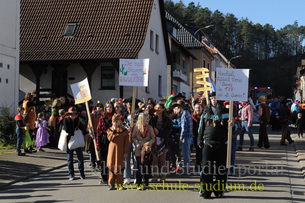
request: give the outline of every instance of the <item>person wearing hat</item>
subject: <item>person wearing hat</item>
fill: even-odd
[[[171,160],[170,167],[170,171],[175,172],[173,171],[177,171],[180,169],[181,155],[180,144],[181,124],[181,117],[183,109],[181,105],[177,103],[173,103],[171,107],[173,109],[173,113],[171,117],[172,123],[172,128],[170,136],[171,140],[170,145],[169,143],[169,148]]]
[[[260,123],[259,132],[259,140],[257,146],[260,148],[264,146],[267,149],[271,148],[270,147],[269,138],[268,140],[267,126],[270,120],[270,108],[266,103],[266,97],[264,96],[262,96],[257,99],[261,102],[260,103],[258,110],[259,119]]]
[[[87,135],[88,133],[82,126],[78,117],[77,116],[77,112],[75,108],[76,107],[70,107],[66,113],[66,116],[63,121],[63,127],[67,133],[68,134],[67,139],[67,144],[71,138],[71,136],[74,136],[75,131],[79,129],[82,131],[83,135]],[[83,148],[81,147],[71,150],[67,147],[67,158],[68,164],[69,180],[75,180],[74,165],[73,155],[74,151],[76,152],[78,160],[78,167],[81,179],[85,179],[84,167]]]
[[[35,128],[36,112],[36,108],[37,104],[32,100],[34,99],[32,93],[27,93],[23,102],[22,106],[24,109],[24,121],[27,126],[30,135],[32,140],[35,140],[36,135],[35,134]],[[31,153],[36,152],[38,151],[33,149],[33,145],[31,145],[27,150],[25,147],[24,151],[27,153]]]
[[[172,98],[172,99],[174,102],[178,102],[180,100],[185,100],[186,97],[181,93],[179,93]]]
[[[202,170],[200,174],[201,186],[199,194],[204,198],[210,198],[213,191],[215,196],[219,198],[224,196],[224,191],[225,185],[227,176],[226,163],[227,140],[228,132],[228,125],[232,126],[235,124],[229,118],[229,109],[225,108],[222,102],[218,102],[216,98],[216,94],[213,92],[210,96],[210,101],[204,110],[200,120],[198,131],[198,142],[199,147],[203,148],[202,161]],[[210,188],[218,188],[218,190],[214,190]]]

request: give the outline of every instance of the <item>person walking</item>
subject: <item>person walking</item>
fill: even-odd
[[[288,145],[285,142],[286,139],[290,145],[291,144],[295,141],[291,139],[291,132],[289,126],[289,122],[291,119],[291,114],[289,108],[287,104],[287,100],[285,99],[281,102],[280,115],[280,121],[282,125],[282,136],[280,142],[281,145],[286,146]]]
[[[79,119],[77,116],[77,112],[75,108],[76,107],[70,107],[66,113],[66,116],[63,121],[63,126],[64,130],[68,133],[67,140],[67,144],[73,135],[74,136],[75,131],[79,129],[82,131],[83,135],[87,135],[87,133],[85,129],[83,129]],[[74,165],[73,155],[74,151],[76,152],[78,161],[78,168],[80,175],[80,179],[85,179],[84,167],[83,148],[81,147],[72,150],[67,147],[67,158],[68,166],[69,180],[75,180]]]
[[[109,171],[108,183],[109,189],[110,190],[114,190],[115,188],[115,182],[117,185],[117,189],[119,190],[123,190],[123,173],[125,165],[124,161],[126,158],[129,152],[129,131],[122,126],[122,121],[120,115],[115,114],[112,118],[112,125],[107,131],[107,137],[109,141],[109,145],[107,159],[107,167]]]
[[[304,123],[305,125],[304,120],[302,116],[302,113],[298,113],[296,123],[296,125],[295,125],[297,129],[298,137],[299,138],[301,138],[302,137],[303,139],[303,135]]]
[[[196,103],[194,107],[194,111],[192,116],[193,124],[193,138],[194,144],[196,148],[196,167],[200,167],[202,160],[202,148],[199,147],[197,141],[198,143],[198,132],[199,124],[202,113],[202,106],[198,103]]]
[[[223,197],[224,193],[225,183],[227,175],[226,164],[227,139],[228,131],[228,125],[232,126],[234,125],[233,121],[229,120],[229,109],[225,108],[222,102],[218,102],[216,98],[216,94],[214,91],[210,96],[211,101],[205,108],[200,120],[198,131],[198,143],[199,147],[203,148],[202,161],[202,170],[200,174],[201,186],[199,193],[201,197],[207,198],[211,197],[213,191],[217,198]],[[215,188],[219,188],[216,191]]]
[[[151,147],[155,141],[155,134],[152,126],[149,125],[149,119],[150,121],[149,113],[145,112],[146,113],[140,113],[138,117],[136,125],[133,130],[132,135],[132,142],[134,143],[135,147],[135,156],[137,160],[138,165],[138,169],[136,173],[136,184],[139,189],[144,189],[148,188],[150,171],[151,166],[149,165],[145,165],[145,160],[141,160],[141,150],[146,147],[151,148]],[[144,186],[142,186],[142,179],[144,175]]]
[[[91,167],[93,171],[95,171],[97,166],[99,163],[96,158],[96,152],[93,139],[94,138],[97,136],[97,128],[100,117],[103,115],[103,104],[99,102],[91,113],[90,115],[92,123],[92,125],[91,127],[89,121],[87,127],[87,128],[90,133],[90,130],[94,130],[90,134],[86,140],[86,145],[85,150],[88,154],[89,152],[90,162],[90,167]],[[92,133],[93,133],[95,137],[93,137]]]
[[[171,118],[172,122],[172,129],[170,134],[171,138],[172,142],[171,140],[169,147],[170,153],[171,158],[169,159],[171,160],[170,169],[171,172],[174,172],[179,170],[181,166],[181,155],[180,144],[181,124],[182,106],[176,103],[174,103],[173,105],[172,103],[173,114]]]
[[[42,152],[46,152],[45,151],[42,147],[48,144],[49,143],[49,139],[50,135],[48,132],[48,129],[49,131],[47,120],[46,122],[44,114],[45,113],[41,112],[39,113],[38,114],[36,124],[36,128],[38,128],[36,134],[36,139],[35,146],[38,147],[38,151]]]
[[[114,114],[114,109],[113,105],[109,100],[105,105],[104,109],[104,113],[100,118],[98,123],[97,128],[96,142],[98,150],[100,154],[101,174],[101,179],[99,183],[103,184],[108,182],[108,175],[107,160],[108,153],[109,141],[107,137],[107,131],[112,125],[112,117]]]
[[[182,149],[182,154],[183,156],[184,166],[187,173],[189,171],[190,161],[190,156],[191,152],[190,151],[190,147],[192,142],[193,136],[193,122],[192,117],[189,110],[188,105],[183,101],[181,100],[177,102],[182,106],[183,112],[182,110],[181,121],[181,128],[180,141]]]
[[[270,120],[270,108],[266,103],[266,98],[265,96],[261,96],[260,98],[259,96],[259,101],[261,102],[259,106],[258,112],[260,124],[259,131],[259,140],[257,146],[260,148],[264,146],[267,149],[271,148],[270,147],[269,138],[268,140],[267,126]]]
[[[32,93],[27,93],[23,102],[22,106],[24,110],[24,121],[27,126],[29,130],[30,135],[32,140],[35,140],[35,127],[36,113],[36,109],[35,107],[36,105],[33,100],[33,96]],[[27,153],[31,153],[36,152],[38,151],[33,149],[33,145],[29,146],[31,147],[25,149],[26,154]]]
[[[24,131],[25,133],[24,127],[26,126],[24,122],[24,119],[22,115],[23,115],[24,109],[23,107],[18,107],[17,110],[18,114],[14,117],[14,119],[16,123],[16,131],[17,139],[16,148],[16,152],[18,156],[25,156],[26,154],[27,153],[22,153],[21,150],[22,143],[24,139]]]
[[[249,151],[254,151],[254,139],[252,131],[253,113],[253,107],[247,102],[242,102],[241,117],[242,131],[241,129],[240,136],[239,145],[237,149],[237,151],[243,151],[244,133],[247,132],[250,139],[250,146]]]
[[[171,119],[168,116],[165,110],[164,104],[162,104],[158,103],[155,107],[155,112],[156,110],[154,117],[151,118],[150,123],[154,129],[154,131],[156,135],[156,140],[155,144],[152,148],[153,160],[153,174],[152,182],[157,182],[158,177],[158,173],[160,170],[160,182],[165,181],[167,173],[166,162],[166,154],[168,150],[168,141],[172,127]],[[159,164],[160,161],[160,166]]]

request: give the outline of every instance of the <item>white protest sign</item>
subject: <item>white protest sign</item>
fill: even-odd
[[[149,59],[120,59],[119,68],[119,85],[122,86],[143,86],[147,87],[148,85],[149,62]]]
[[[83,103],[92,99],[89,85],[87,78],[77,83],[71,84],[71,87],[73,95],[75,100],[75,104]]]
[[[216,71],[216,96],[217,100],[230,101],[247,101],[248,99],[248,91],[249,73],[249,69],[235,69],[217,68]]]

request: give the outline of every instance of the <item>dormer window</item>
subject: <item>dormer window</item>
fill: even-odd
[[[69,37],[67,36],[74,36],[74,35],[76,31],[77,23],[68,23],[64,34],[63,36],[65,37],[65,36]]]

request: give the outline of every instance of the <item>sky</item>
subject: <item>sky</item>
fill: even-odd
[[[255,24],[258,23],[262,25],[268,24],[272,25],[275,29],[279,29],[289,24],[293,24],[297,20],[299,26],[305,26],[305,0],[241,0],[186,0],[182,0],[182,1],[186,7],[191,2],[195,2],[195,5],[200,4],[202,8],[208,7],[213,13],[216,9],[217,10],[224,14],[231,13],[240,20],[242,18],[248,18],[248,20]],[[179,2],[181,0],[171,0],[175,3]]]

